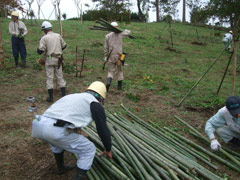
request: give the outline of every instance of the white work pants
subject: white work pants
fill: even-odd
[[[233,137],[240,138],[240,132],[238,133],[233,131],[227,126],[222,126],[224,127],[220,127],[216,129],[216,132],[220,138],[224,140],[225,143],[227,143],[231,140],[232,140]]]
[[[39,121],[34,120],[33,123],[32,131],[32,135],[34,138],[38,138],[47,141],[50,145],[53,152],[54,153],[60,153],[64,150],[71,152],[77,155],[78,161],[77,159],[77,164],[78,168],[85,170],[89,170],[91,167],[95,155],[96,149],[95,145],[84,136],[76,133],[69,133],[67,130],[67,124],[63,127],[57,127],[53,125],[56,121],[56,119],[40,116]]]

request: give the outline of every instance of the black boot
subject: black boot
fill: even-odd
[[[14,58],[16,68],[20,67],[19,66],[18,62],[18,58]]]
[[[87,170],[82,170],[84,169],[77,168],[76,175],[75,176],[75,180],[85,180],[86,178],[86,176]]]
[[[45,100],[48,102],[53,102],[53,89],[48,89],[48,91],[49,97]]]
[[[108,93],[112,80],[112,78],[110,76],[107,80],[107,86],[106,84],[107,91]]]
[[[122,81],[118,81],[118,90],[122,90]]]
[[[59,88],[61,89],[62,96],[63,98],[66,94],[66,88],[65,87],[61,87],[63,88]]]
[[[60,153],[54,153],[55,158],[57,166],[57,170],[58,168],[57,173],[60,175],[66,173],[66,172],[74,169],[76,167],[74,166],[64,166],[64,152]]]
[[[233,137],[229,142],[230,142],[232,143],[232,147],[235,148],[240,148],[240,139],[239,139],[235,137]]]
[[[24,67],[25,69],[26,65],[26,58],[22,58],[22,67]]]

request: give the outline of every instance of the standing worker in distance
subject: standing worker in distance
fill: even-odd
[[[97,132],[106,150],[100,154],[101,156],[105,155],[110,158],[112,158],[111,145],[111,135],[106,122],[106,117],[103,105],[106,97],[106,88],[105,84],[99,81],[95,81],[88,87],[86,92],[73,94],[68,95],[60,99],[53,104],[45,111],[43,115],[38,117],[38,119],[33,121],[32,135],[34,138],[38,138],[47,141],[50,145],[55,157],[57,164],[58,169],[58,173],[61,174],[69,170],[73,169],[73,167],[68,167],[64,166],[63,159],[63,154],[64,150],[71,152],[76,154],[78,159],[77,162],[77,170],[75,180],[84,180],[87,172],[91,167],[95,155],[96,149],[93,143],[91,142],[84,136],[75,132],[78,128],[82,128],[87,126],[93,121],[95,121],[96,125]],[[73,129],[70,133],[69,129]]]
[[[28,33],[28,31],[25,25],[22,21],[19,20],[19,14],[17,11],[13,11],[11,14],[12,20],[9,24],[9,32],[12,36],[11,40],[12,44],[12,50],[15,62],[16,68],[20,67],[19,66],[18,62],[19,54],[19,52],[21,57],[22,63],[22,67],[26,67],[26,62],[27,52],[25,44],[24,36]]]
[[[62,95],[62,97],[66,95],[66,83],[63,77],[62,67],[63,61],[62,57],[63,51],[67,46],[67,45],[63,39],[60,34],[54,33],[52,30],[52,25],[49,21],[44,21],[42,24],[42,30],[43,30],[45,34],[41,39],[39,44],[39,48],[37,49],[37,53],[41,55],[41,54],[45,53],[46,57],[46,61],[45,64],[47,80],[46,79],[46,84],[48,91],[49,97],[47,98],[47,102],[53,102],[53,92],[54,82],[53,84],[54,75],[55,73],[57,80],[57,82],[60,87]]]
[[[119,56],[120,55],[122,54],[122,40],[124,37],[128,37],[130,34],[130,30],[124,30],[124,31],[120,33],[110,32],[110,33],[106,35],[105,39],[104,52],[104,57],[105,55],[104,61],[108,61],[108,66],[109,64],[108,70],[107,83],[106,88],[107,86],[107,91],[109,90],[114,74],[117,68],[118,74],[118,90],[121,90],[122,88],[122,82],[124,78],[123,75],[123,68],[121,63],[118,64]],[[111,25],[115,27],[119,27],[118,26],[117,22],[112,22]],[[106,58],[109,57],[109,59]]]
[[[214,134],[215,130],[216,132],[221,139],[226,143],[232,143],[233,148],[234,147],[240,147],[240,98],[237,96],[232,96],[226,99],[226,105],[218,111],[215,115],[208,120],[206,124],[205,131],[209,137],[211,141],[211,149],[214,150],[218,150],[221,146],[217,139],[216,139]]]
[[[225,34],[222,41],[223,41],[225,48],[226,51],[229,51],[231,48],[232,42],[233,40],[232,31],[229,31],[229,32]]]

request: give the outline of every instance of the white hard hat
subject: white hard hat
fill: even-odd
[[[50,22],[46,21],[45,20],[42,24],[42,28],[41,26],[42,30],[52,29],[52,24]]]
[[[19,17],[19,13],[17,11],[13,11],[11,14],[11,16],[14,16]]]
[[[118,23],[116,22],[112,22],[111,25],[115,27],[118,27]]]
[[[102,96],[103,99],[107,98],[106,97],[106,91],[107,93],[106,87],[104,83],[99,81],[96,81],[91,84],[90,85],[90,86],[86,89],[89,90],[93,91],[97,93],[101,96]]]
[[[232,34],[232,31],[231,30],[228,32]]]

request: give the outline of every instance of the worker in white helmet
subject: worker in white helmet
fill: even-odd
[[[109,129],[106,122],[106,114],[103,106],[106,95],[106,88],[105,84],[99,81],[95,81],[88,87],[86,92],[67,95],[54,103],[44,112],[42,116],[38,116],[33,122],[32,133],[32,137],[41,139],[47,141],[50,145],[55,157],[58,169],[58,174],[61,174],[74,168],[72,167],[65,167],[63,161],[64,157],[63,156],[64,150],[71,152],[77,155],[77,170],[75,180],[81,180],[85,179],[86,173],[90,169],[93,162],[96,150],[95,145],[84,136],[82,134],[78,134],[76,130],[87,126],[95,120],[97,132],[106,150],[99,155],[112,158],[111,143],[111,137]]]
[[[118,84],[118,90],[121,90],[122,88],[122,82],[124,79],[123,72],[123,68],[122,63],[118,63],[119,57],[123,52],[122,51],[122,40],[124,37],[128,37],[130,34],[130,30],[124,30],[123,32],[119,33],[111,32],[107,34],[105,38],[104,53],[104,61],[108,61],[109,68],[108,66],[107,84],[106,87],[107,87],[107,91],[109,90],[112,80],[114,76],[115,71],[117,71],[118,75],[117,74]],[[118,27],[118,23],[116,22],[112,22],[111,25],[115,27]],[[108,59],[106,58],[109,57]]]
[[[54,78],[54,74],[55,74],[57,78],[57,82],[61,90],[62,96],[62,97],[66,95],[66,83],[64,79],[63,80],[62,63],[63,65],[62,58],[63,51],[67,46],[67,45],[63,39],[60,34],[54,33],[52,30],[52,25],[49,21],[44,21],[42,24],[42,30],[43,30],[45,34],[41,39],[39,44],[39,48],[37,49],[37,53],[39,54],[43,54],[43,52],[46,56],[46,60],[45,64],[47,80],[46,79],[46,84],[48,91],[49,97],[45,100],[48,102],[53,102],[53,92],[54,84],[53,80]]]
[[[223,41],[225,48],[226,51],[229,51],[231,48],[232,42],[233,40],[232,31],[229,31],[229,32],[225,34],[222,41]]]
[[[16,68],[20,67],[19,66],[18,60],[19,56],[19,52],[21,57],[22,63],[22,67],[26,67],[26,62],[27,52],[24,37],[28,32],[28,31],[25,25],[22,21],[19,20],[19,14],[17,11],[13,11],[11,14],[12,20],[9,24],[9,33],[11,34],[12,38],[11,37],[12,46],[12,50],[15,62]]]

